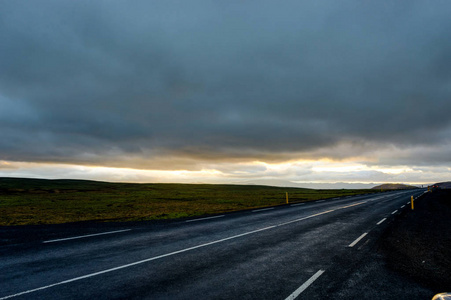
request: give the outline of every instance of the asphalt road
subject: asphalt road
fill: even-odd
[[[318,201],[299,205],[293,205],[214,216],[206,219],[195,219],[164,223],[94,224],[83,226],[40,226],[21,230],[2,228],[0,234],[10,235],[12,230],[17,236],[0,245],[0,299],[296,299],[340,299],[340,295],[333,295],[335,289],[343,292],[343,284],[359,270],[359,265],[372,250],[372,246],[392,219],[403,210],[410,209],[410,196],[420,196],[425,190],[414,190]]]

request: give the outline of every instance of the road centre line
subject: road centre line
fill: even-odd
[[[368,202],[366,201],[362,202],[361,202],[354,204],[342,207],[336,208],[338,209],[342,209],[354,206],[360,205]]]
[[[113,231],[87,235],[71,237],[67,238],[57,239],[44,241],[41,243],[50,243],[64,241],[78,239],[90,237],[104,235],[112,234],[117,233],[129,231],[132,229],[125,229],[123,230]]]
[[[381,220],[376,224],[379,225],[385,221],[387,219],[385,218]]]
[[[399,211],[397,210],[396,210],[391,213],[393,215]]]
[[[259,212],[263,211],[270,210],[274,209],[274,207],[269,207],[271,208],[266,208],[260,209],[252,210],[252,212]]]
[[[197,219],[187,220],[184,222],[194,222],[201,221],[205,220],[218,218],[225,217],[225,215],[220,215],[218,216],[214,216],[202,218]]]
[[[322,212],[301,218],[271,226],[266,227],[236,235],[214,241],[187,248],[164,254],[127,264],[112,268],[89,274],[62,281],[56,283],[41,287],[6,296],[0,298],[2,300],[12,298],[46,289],[57,286],[62,285],[73,282],[111,272],[123,269],[148,262],[197,249],[205,247],[211,245],[234,239],[256,233],[297,222],[312,218],[321,215],[329,213],[337,210],[346,208],[366,203],[366,201],[351,205],[340,207],[335,209]],[[359,241],[363,236],[358,239]]]
[[[359,241],[365,237],[368,233],[364,233],[348,246],[348,247],[352,247],[356,245]]]
[[[297,289],[289,296],[284,300],[293,300],[296,298],[304,291],[315,281],[326,271],[324,270],[320,270],[317,272],[309,279]]]

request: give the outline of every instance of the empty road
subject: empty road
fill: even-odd
[[[0,248],[0,299],[303,299],[312,299],[334,291],[352,274],[358,271],[360,261],[364,260],[372,245],[393,218],[403,210],[410,209],[410,196],[420,196],[425,190],[412,190],[326,200],[220,215],[204,218],[163,223],[93,224],[82,227],[53,226],[25,229],[17,232],[25,237],[5,243]],[[2,228],[0,234],[4,234],[13,229]]]

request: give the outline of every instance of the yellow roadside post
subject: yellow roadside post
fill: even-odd
[[[411,198],[411,209],[414,210],[414,199],[412,195]]]
[[[286,192],[286,203],[289,204],[289,201],[288,192]]]

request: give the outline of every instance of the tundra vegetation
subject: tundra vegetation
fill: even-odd
[[[80,180],[53,180],[9,178],[0,178],[0,226],[15,225],[57,224],[62,223],[88,221],[137,221],[184,218],[278,205],[286,204],[286,192],[288,192],[290,203],[295,203],[360,194],[380,192],[382,190],[321,190],[250,185],[179,184],[154,184],[114,183]]]

